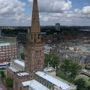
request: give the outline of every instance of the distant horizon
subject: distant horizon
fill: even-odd
[[[31,24],[30,26],[28,25],[10,25],[12,26],[7,25],[9,26],[4,25],[0,26],[1,27],[31,27]],[[69,27],[67,26],[71,27],[75,27],[73,26],[78,27],[90,27],[90,26],[84,26],[80,25],[82,26],[78,25],[79,26],[75,25],[70,25],[72,26],[68,25],[59,25],[62,27],[63,26],[65,26]],[[56,26],[54,25],[40,25],[41,27],[44,26]]]

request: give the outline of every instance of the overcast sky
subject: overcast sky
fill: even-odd
[[[90,0],[38,0],[39,5],[40,17],[40,21],[41,25],[55,25],[55,23],[60,23],[62,25],[73,25],[90,26]],[[32,7],[32,1],[34,0],[0,0],[0,26],[4,25],[9,26],[7,25],[12,26],[18,26],[16,25],[20,26],[20,25],[24,26],[27,25],[25,26],[31,25],[31,21]]]

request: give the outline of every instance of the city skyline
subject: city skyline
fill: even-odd
[[[41,25],[53,25],[58,22],[62,24],[60,25],[79,26],[90,26],[90,1],[88,0],[38,0],[39,2],[40,17],[40,21]],[[0,10],[1,8],[0,17],[0,26],[4,26],[2,25],[9,26],[29,26],[31,25],[32,7],[31,9],[32,5],[32,0],[0,0]]]

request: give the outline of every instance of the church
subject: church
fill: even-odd
[[[76,90],[76,86],[69,83],[67,83],[60,79],[49,74],[47,73],[53,69],[45,69],[44,64],[44,43],[41,38],[40,28],[39,15],[38,4],[37,0],[33,0],[33,5],[32,16],[31,29],[28,33],[27,38],[27,42],[25,48],[25,61],[17,60],[19,59],[13,60],[12,61],[10,65],[10,67],[8,67],[7,72],[7,76],[13,79],[14,83],[13,81],[13,90]]]

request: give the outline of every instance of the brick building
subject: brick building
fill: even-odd
[[[10,62],[11,59],[16,59],[17,57],[17,46],[16,42],[10,42],[8,38],[8,41],[4,41],[3,39],[1,40],[0,41],[0,63],[6,62]]]

